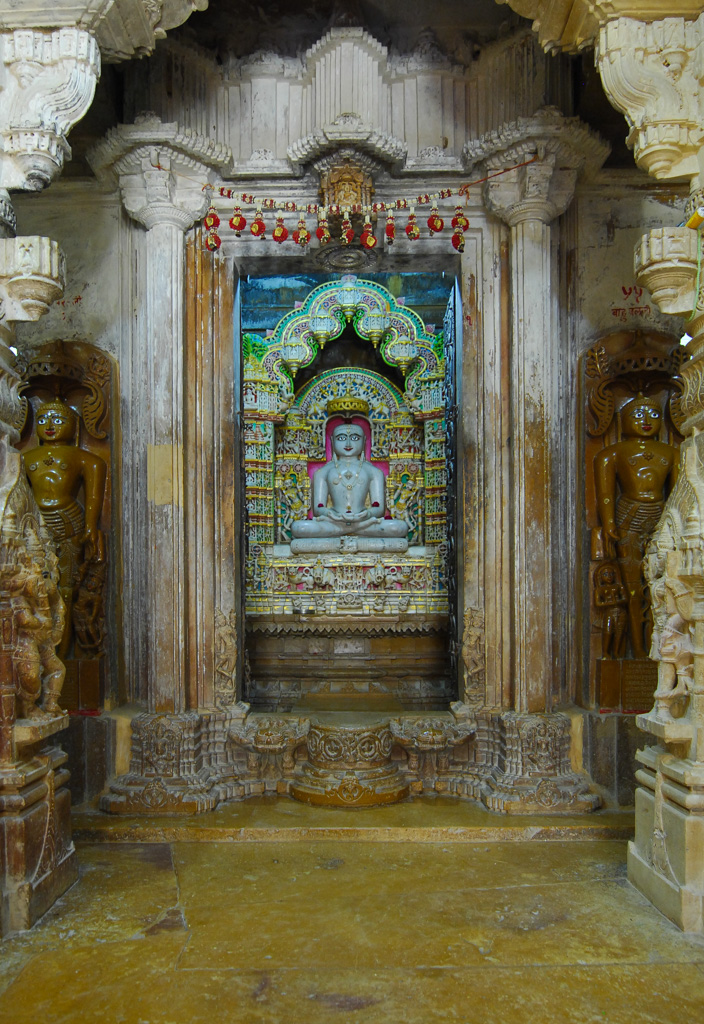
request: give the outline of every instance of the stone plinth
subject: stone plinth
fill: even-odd
[[[0,910],[0,932],[2,936],[30,928],[77,879],[78,872],[77,859],[71,838],[69,774],[65,767],[66,753],[45,740],[68,725],[68,715],[38,720],[18,720],[15,726],[15,743],[18,749],[14,762],[0,765],[0,876],[2,883]]]
[[[628,849],[628,879],[671,920],[685,931],[700,932],[704,930],[704,777],[704,766],[687,760],[674,758],[661,746],[647,747],[637,753],[637,760],[642,764],[636,774],[639,786],[636,792],[636,834]],[[679,722],[679,730],[687,723]]]
[[[388,720],[373,722],[362,722],[363,716],[357,716],[357,722],[342,721],[331,724],[328,717],[326,724],[312,723],[307,737],[308,757],[301,776],[291,785],[290,792],[294,798],[310,804],[341,807],[367,807],[393,803],[408,797],[409,789],[391,758],[394,741]]]

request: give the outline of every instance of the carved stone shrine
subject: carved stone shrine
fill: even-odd
[[[532,0],[487,4],[293,6],[285,17],[257,6],[129,0],[5,6],[0,19],[0,593],[4,661],[0,698],[0,856],[3,933],[28,927],[76,877],[67,796],[98,814],[197,814],[262,795],[352,809],[441,795],[501,814],[569,814],[637,806],[628,877],[681,927],[704,931],[702,633],[701,433],[704,409],[701,138],[704,16],[693,4],[611,5]]]

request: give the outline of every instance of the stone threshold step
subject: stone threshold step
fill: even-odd
[[[503,815],[455,798],[412,798],[399,804],[369,809],[320,808],[303,804],[285,796],[263,796],[219,806],[215,811],[188,817],[158,815],[140,816],[115,816],[88,809],[73,812],[73,833],[76,841],[97,843],[248,842],[316,841],[321,840],[366,842],[463,843],[477,844],[494,842],[627,840],[634,835],[634,815],[627,811],[602,811],[579,815]]]

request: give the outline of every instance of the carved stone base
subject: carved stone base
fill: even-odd
[[[292,555],[314,553],[375,553],[379,554],[392,553],[405,553],[408,549],[408,541],[404,538],[383,538],[346,536],[337,538],[321,539],[293,539],[290,546]]]
[[[482,802],[491,810],[507,813],[542,814],[551,813],[590,812],[601,804],[599,796],[590,790],[590,780],[587,775],[573,772],[570,759],[570,719],[564,714],[524,714],[508,712],[501,715],[478,716],[478,755],[482,758],[484,779],[479,789]],[[474,765],[467,770],[472,788],[476,789]]]
[[[132,746],[130,772],[115,781],[100,802],[101,809],[115,814],[174,813],[193,814],[213,809],[219,801],[211,772],[203,762],[202,741],[202,717],[194,711],[181,714],[141,714],[132,721]]]
[[[78,869],[75,851],[71,838],[70,797],[66,784],[70,773],[64,768],[66,756],[58,747],[44,746],[34,753],[28,748],[25,759],[6,767],[0,767],[0,878],[2,886],[0,908],[0,934],[4,936],[30,928],[77,879]]]
[[[628,878],[663,914],[685,931],[704,933],[704,765],[673,757],[660,746],[641,749],[636,756],[642,766],[636,773],[639,787],[636,791],[636,832],[628,850]]]
[[[398,802],[409,795],[409,785],[401,776],[391,757],[394,741],[388,720],[371,724],[311,724],[307,739],[308,759],[303,765],[302,775],[290,785],[290,794],[297,799],[310,804],[344,807],[367,807]]]

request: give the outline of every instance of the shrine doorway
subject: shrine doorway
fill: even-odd
[[[456,401],[458,289],[453,275],[438,273],[250,277],[240,282],[239,439],[243,469],[240,489],[245,701],[255,710],[283,713],[441,711],[458,698],[457,659]],[[354,424],[364,437],[364,459],[383,474],[386,531],[400,532],[387,521],[405,522],[402,541],[363,540],[347,534],[302,545],[295,540],[296,522],[312,521],[312,483],[315,472],[334,460],[332,435],[337,423]]]

